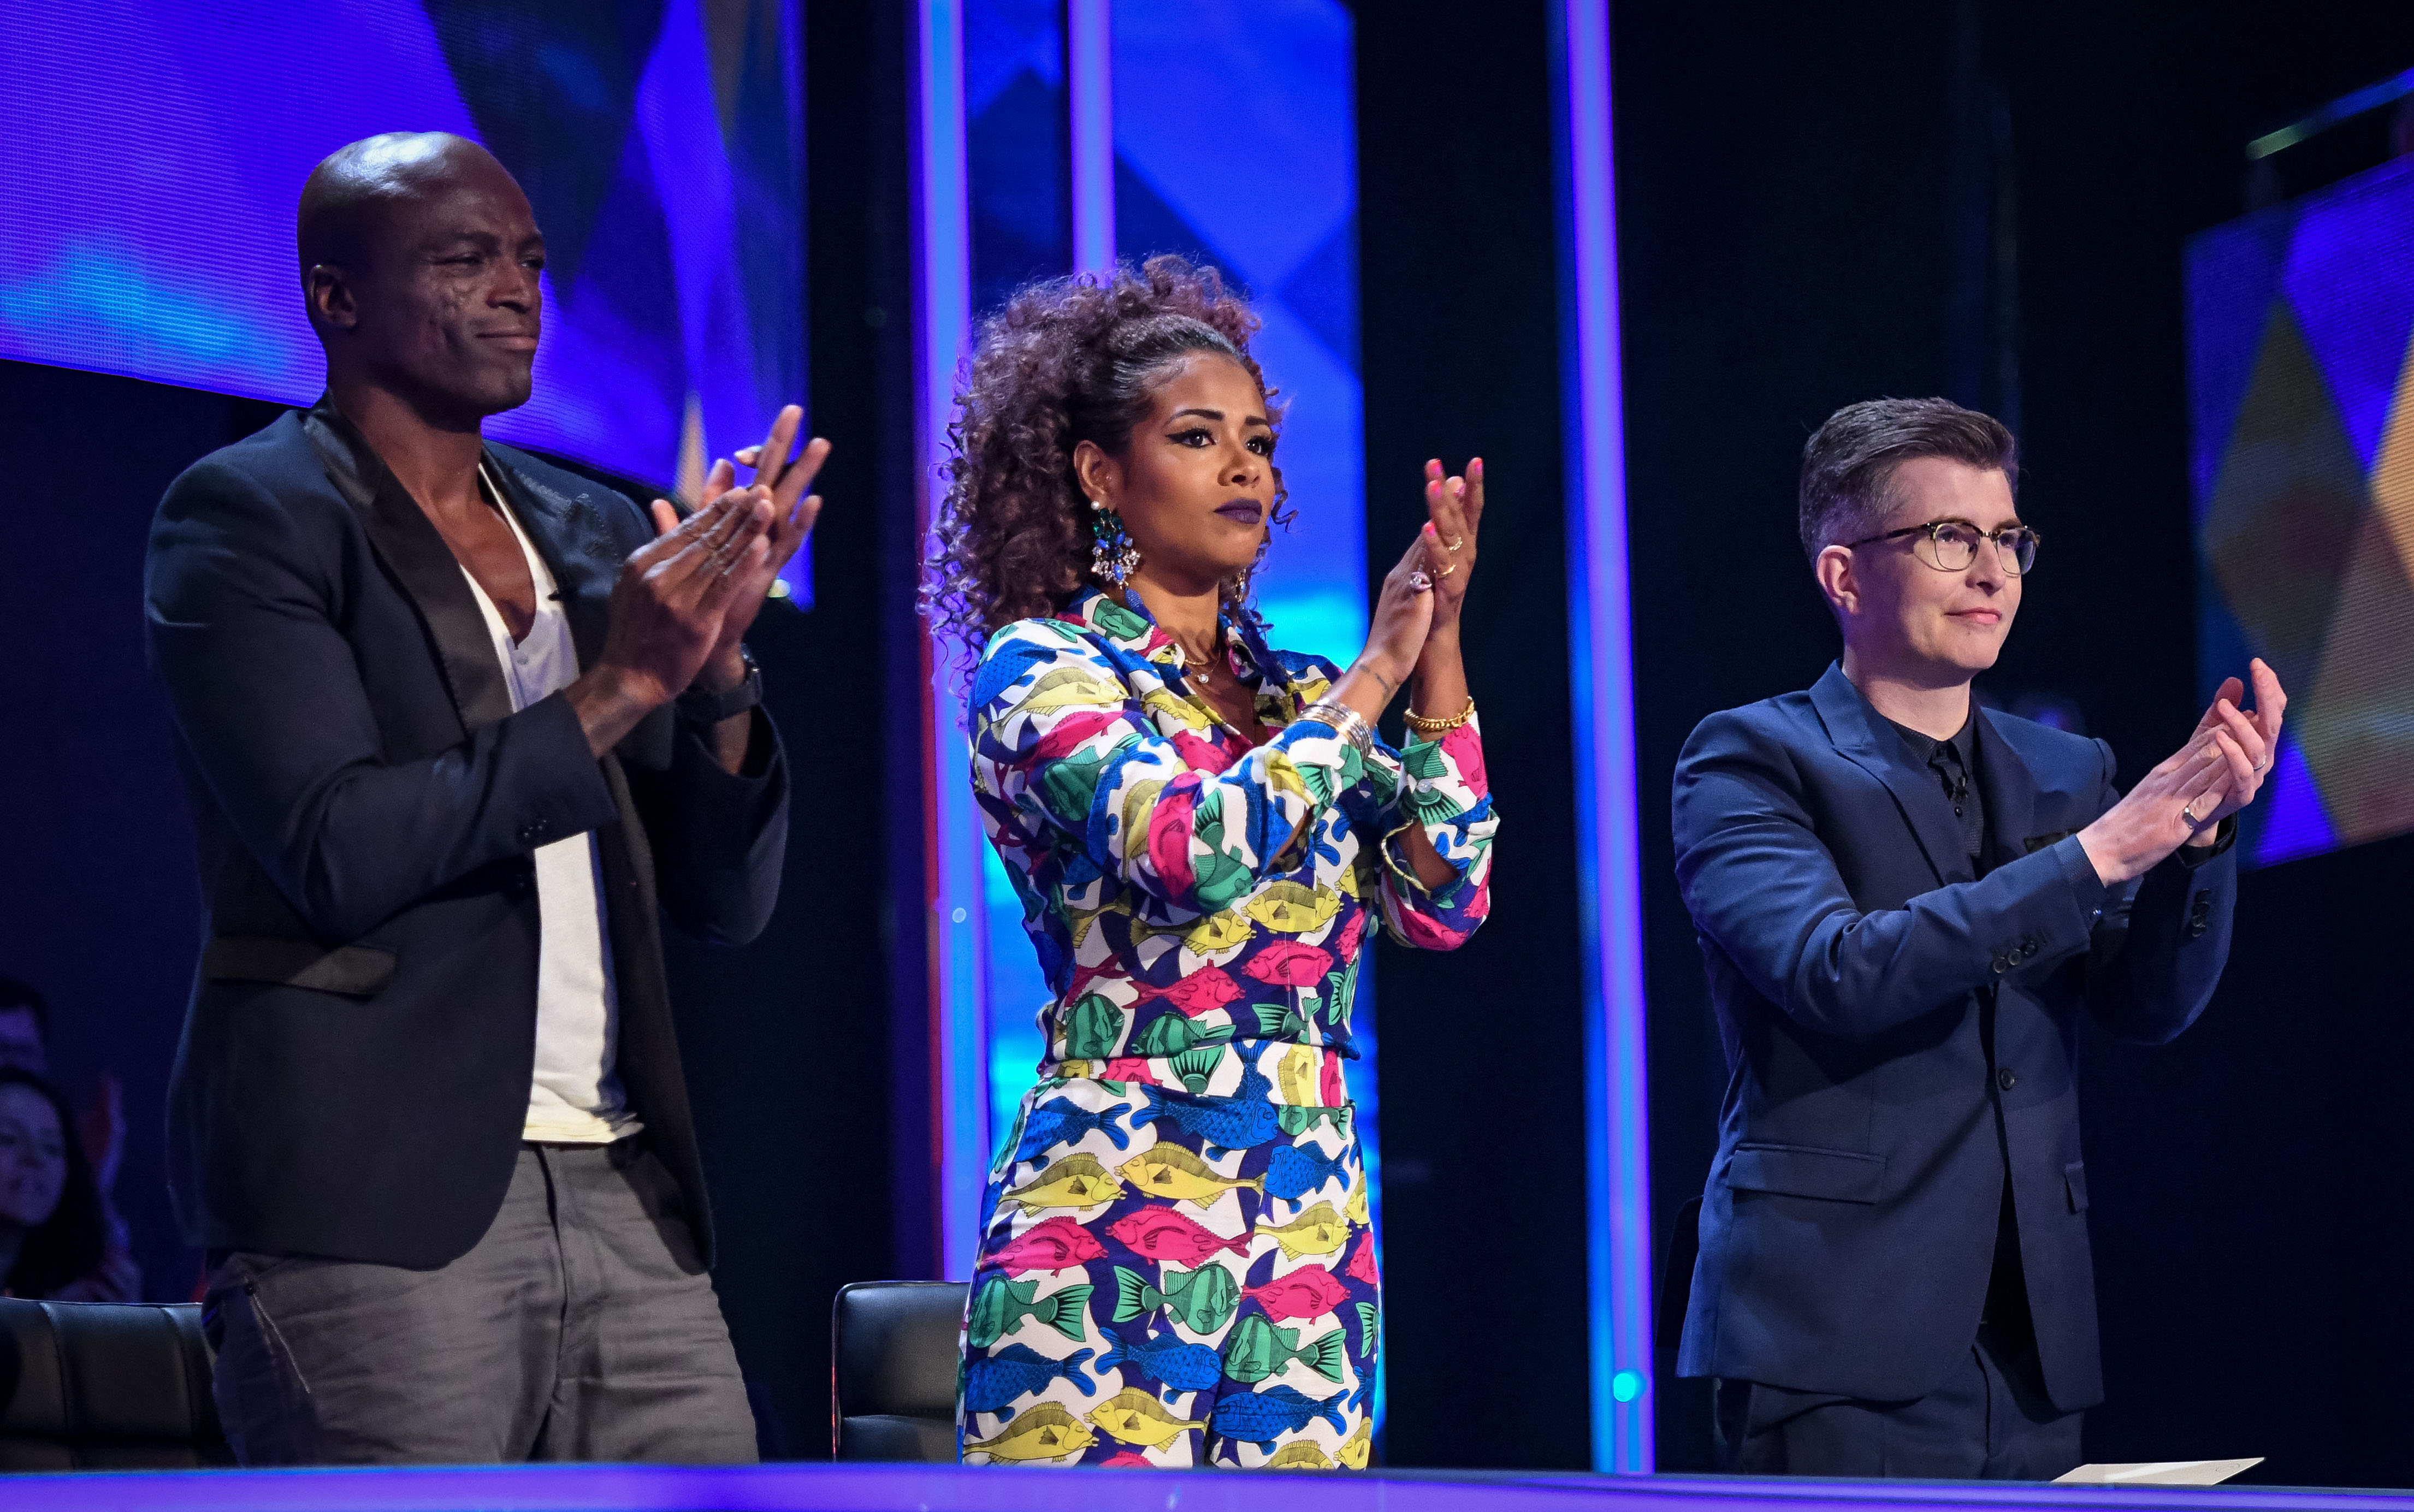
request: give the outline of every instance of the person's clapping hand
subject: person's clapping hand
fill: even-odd
[[[801,407],[790,405],[781,409],[764,444],[738,451],[735,461],[754,472],[753,482],[740,492],[771,509],[764,553],[745,566],[729,595],[718,640],[703,664],[702,674],[708,683],[732,687],[744,676],[738,647],[780,574],[808,537],[822,507],[822,497],[805,493],[831,452],[831,442],[813,437],[797,455],[790,455],[804,417]],[[708,509],[735,490],[735,468],[729,459],[717,461],[706,479],[701,497]],[[667,499],[655,499],[651,511],[659,533],[668,535],[679,523],[678,513]]]
[[[2256,688],[2256,709],[2250,716],[2237,706],[2244,684],[2233,677],[2225,682],[2185,746],[2148,773],[2126,795],[2077,836],[2101,881],[2109,886],[2138,877],[2184,845],[2209,843],[2198,838],[2253,800],[2274,762],[2286,697],[2272,670],[2258,658],[2249,667]]]
[[[2225,680],[2197,728],[2196,737],[2212,739],[2227,765],[2217,804],[2209,808],[2198,803],[2187,818],[2197,831],[2206,830],[2246,807],[2258,793],[2276,759],[2286,696],[2273,670],[2258,657],[2250,662],[2249,674],[2254,680],[2255,708],[2250,715],[2238,705],[2245,685],[2236,676]]]
[[[1477,554],[1477,540],[1484,506],[1483,463],[1480,457],[1470,461],[1465,475],[1445,477],[1438,459],[1426,464],[1425,503],[1428,512],[1428,572],[1433,584],[1433,609],[1429,635],[1455,635]]]

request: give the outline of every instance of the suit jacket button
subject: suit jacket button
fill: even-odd
[[[2014,1072],[2007,1068],[1998,1070],[1996,1078],[2000,1088],[2007,1091],[2015,1087],[2018,1079]]]
[[[1992,961],[1992,969],[1995,973],[2002,974],[2010,970],[2011,962],[2008,956],[2004,955],[1998,955]]]

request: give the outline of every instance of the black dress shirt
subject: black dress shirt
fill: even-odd
[[[1986,820],[1977,766],[1976,709],[1974,699],[1965,722],[1953,736],[1941,740],[1890,719],[1915,761],[1933,770],[1956,815],[1973,880],[1986,875],[1988,852]],[[2032,1349],[2029,1314],[2009,1171],[2007,1164],[1993,1263],[1981,1322],[2015,1357]],[[1982,1008],[1990,1058],[1992,1054],[1992,1001],[1984,1001]]]

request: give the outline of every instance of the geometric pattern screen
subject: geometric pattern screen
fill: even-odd
[[[484,142],[528,191],[548,246],[533,400],[487,422],[486,433],[663,487],[698,451],[720,455],[760,437],[780,404],[804,397],[803,131],[797,0],[0,0],[0,358],[124,374],[200,390],[305,405],[322,389],[323,359],[305,318],[293,241],[296,200],[311,167],[340,144],[386,130],[447,130]]]
[[[2414,158],[2402,160],[2197,236],[2187,248],[2195,535],[2200,604],[2199,669],[2203,698],[2257,655],[2274,667],[2290,699],[2270,798],[2242,812],[2242,849],[2260,866],[2414,830]]]

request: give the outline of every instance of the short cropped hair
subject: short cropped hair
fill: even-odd
[[[2001,470],[2015,492],[2018,484],[2017,441],[2000,421],[1941,398],[1908,399],[1884,398],[1849,405],[1834,412],[1806,442],[1799,482],[1798,527],[1802,548],[1814,562],[1825,546],[1850,542],[1876,533],[1897,503],[1892,485],[1898,465],[1918,457],[1940,457],[1983,470]]]

